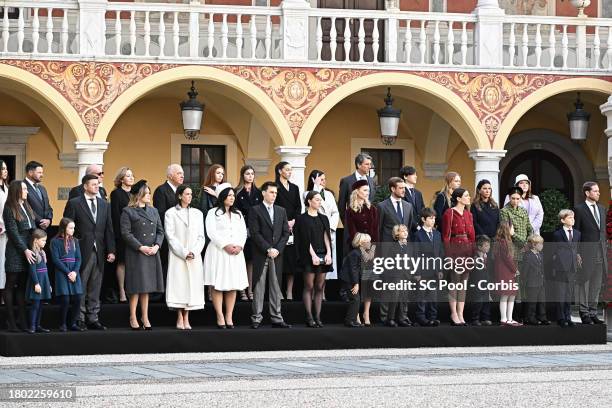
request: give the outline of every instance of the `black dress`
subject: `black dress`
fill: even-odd
[[[282,183],[278,182],[278,192],[275,204],[285,209],[288,221],[294,220],[302,213],[302,202],[300,198],[299,189],[297,185],[289,182],[289,188],[287,189]],[[295,245],[287,245],[283,253],[283,274],[289,275],[293,275],[296,269],[296,254]]]
[[[119,187],[114,190],[110,193],[111,205],[111,215],[116,244],[116,263],[125,263],[125,245],[120,232],[120,221],[123,208],[128,206],[130,196],[128,192]]]
[[[252,186],[249,192],[244,187],[239,191],[236,196],[235,206],[243,215],[248,229],[249,216],[249,212],[252,207],[261,203],[263,199],[261,191],[253,185]],[[252,261],[252,247],[250,238],[247,238],[243,252],[247,263]]]
[[[323,263],[318,265],[313,265],[310,250],[311,245],[313,250],[320,258],[324,258],[327,252],[325,244],[325,237],[326,235],[331,246],[331,240],[329,222],[327,216],[319,213],[315,216],[311,216],[306,212],[297,218],[294,228],[295,245],[297,256],[297,267],[301,272],[308,273],[325,273],[333,270],[333,264],[327,265]]]

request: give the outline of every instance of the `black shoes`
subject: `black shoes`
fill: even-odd
[[[349,321],[344,323],[345,326],[351,328],[357,328],[364,327],[361,324],[354,321]]]
[[[83,328],[82,327],[75,323],[70,327],[70,331],[81,332],[87,330]]]
[[[409,319],[405,319],[397,322],[398,326],[403,327],[412,327],[413,325],[412,321],[409,320]]]
[[[591,316],[591,319],[594,324],[604,324],[604,321],[600,319],[596,316]]]
[[[320,319],[321,318],[316,318],[315,320],[315,324],[316,323],[318,328],[323,328],[324,326],[324,325]]]
[[[583,316],[581,316],[582,324],[591,325],[595,324],[593,320],[589,316],[585,315]]]
[[[482,326],[482,323],[478,320],[474,320],[470,322],[470,325],[473,326]]]
[[[393,319],[389,319],[384,322],[384,325],[388,327],[397,327],[398,325]]]
[[[525,325],[529,325],[536,326],[541,325],[541,322],[537,320],[533,319],[526,319],[524,323]]]
[[[36,328],[36,332],[39,333],[49,333],[50,331],[50,330],[45,328],[41,326],[39,326]]]
[[[316,322],[311,318],[307,318],[305,323],[306,327],[313,328],[318,328],[318,326]]]
[[[272,328],[280,328],[285,329],[293,327],[291,325],[286,323],[287,322],[281,321],[283,322],[273,323],[271,324]]]
[[[64,323],[63,325],[60,325],[59,330],[61,332],[67,332],[67,327]]]
[[[484,326],[492,326],[492,324],[493,324],[491,320],[483,320],[485,321],[481,321],[481,325]]]
[[[99,330],[103,331],[108,329],[98,321],[94,321],[96,322],[91,322],[87,324],[87,328],[90,330]]]
[[[224,323],[223,325],[217,324],[217,328],[220,329],[227,329],[227,327]]]
[[[254,329],[258,329],[260,327],[260,323],[255,322],[251,324],[251,328]]]

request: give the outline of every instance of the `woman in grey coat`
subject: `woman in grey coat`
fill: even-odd
[[[164,238],[164,232],[157,208],[151,207],[151,191],[145,180],[140,180],[131,187],[131,196],[128,206],[123,209],[120,222],[121,234],[126,246],[125,253],[125,263],[126,267],[125,280],[125,292],[129,294],[130,324],[131,328],[135,330],[141,329],[135,313],[140,300],[142,329],[151,330],[148,314],[149,293],[156,292],[164,292],[164,284],[161,261],[159,251]]]

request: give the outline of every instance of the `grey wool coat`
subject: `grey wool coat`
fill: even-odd
[[[164,292],[164,283],[162,267],[159,250],[154,256],[147,256],[139,251],[140,246],[152,246],[156,244],[161,248],[164,237],[164,232],[158,210],[154,207],[147,206],[143,208],[125,207],[122,212],[120,224],[121,228],[121,234],[126,246],[125,253],[125,291],[130,294],[160,292]]]

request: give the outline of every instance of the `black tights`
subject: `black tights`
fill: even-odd
[[[8,329],[15,329],[16,327],[15,313],[13,304],[16,303],[18,315],[19,323],[24,329],[26,325],[25,300],[25,280],[26,272],[21,272],[19,273],[6,273],[6,283],[4,293],[4,298],[6,306]]]
[[[315,319],[320,320],[321,307],[325,283],[326,273],[314,273],[304,272],[304,279],[303,300],[306,312],[307,319],[312,319],[313,317],[312,313],[313,291],[314,289],[314,303]]]
[[[79,317],[80,307],[81,295],[75,294],[77,295],[65,295],[57,296],[60,306],[60,326],[64,326],[69,327],[75,324]],[[67,318],[70,311],[70,319]]]

